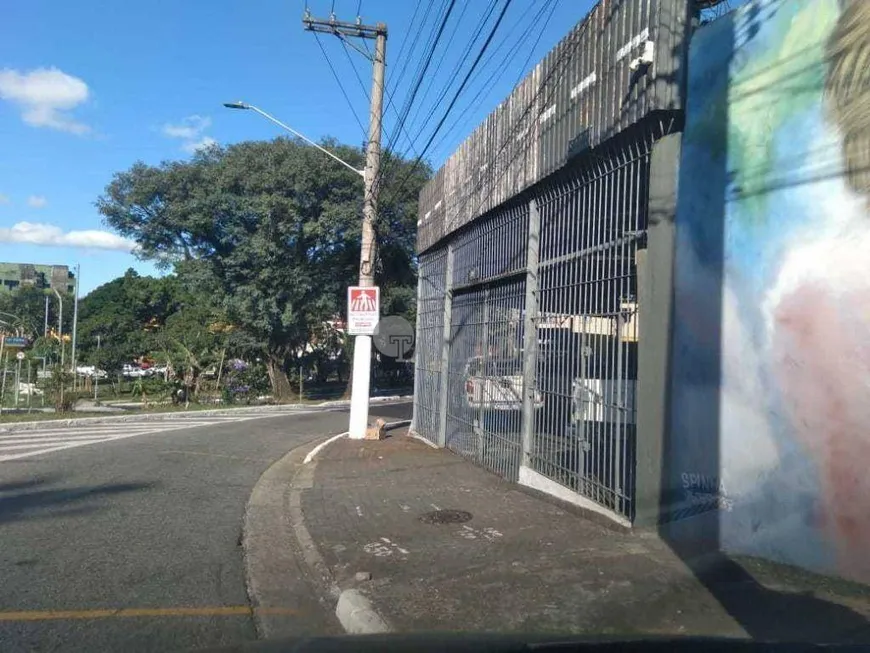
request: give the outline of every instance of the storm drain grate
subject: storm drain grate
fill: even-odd
[[[444,509],[441,509],[426,513],[420,516],[420,521],[430,524],[454,524],[467,522],[471,520],[473,516],[470,512],[460,510]]]

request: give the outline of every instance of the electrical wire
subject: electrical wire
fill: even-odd
[[[546,77],[542,79],[535,94],[530,100],[525,109],[509,130],[497,151],[488,158],[484,165],[491,171],[495,168],[494,164],[508,145],[514,141],[531,110],[545,89],[549,90],[550,94],[554,93],[556,85],[549,82],[553,78],[564,73],[563,63],[567,63],[577,50],[590,26],[592,21],[587,17],[581,26],[581,30],[573,40],[570,47],[565,47],[558,57],[553,61],[552,67]],[[516,152],[511,159],[505,162],[501,173],[496,179],[491,172],[489,176],[481,175],[480,179],[474,187],[466,193],[466,197],[463,203],[456,208],[455,213],[460,214],[465,210],[468,204],[480,191],[484,183],[489,183],[492,188],[511,170],[511,166],[518,157],[526,153],[528,149],[516,148]],[[550,103],[551,96],[549,96],[541,103],[536,115],[529,121],[532,125],[538,121]]]
[[[321,41],[318,33],[314,32],[315,38],[325,59],[337,83],[342,94],[363,134],[364,138],[367,138],[367,132],[354,107],[345,89],[343,84],[336,71]]]
[[[471,75],[485,53],[501,23],[512,0],[506,0],[497,19],[473,63],[436,126],[426,144],[416,158],[414,163],[399,185],[400,188],[413,174],[419,166],[423,156],[431,145],[438,132],[443,125],[465,87]]]
[[[432,39],[425,60],[422,60],[416,76],[416,81],[402,109],[396,126],[387,142],[387,149],[391,149],[399,134],[403,132],[410,109],[428,70],[439,41],[442,37],[447,23],[457,0],[450,0],[439,26]],[[383,178],[389,170],[389,166],[383,166],[378,177]],[[413,143],[409,136],[409,143]]]
[[[433,103],[428,114],[417,132],[417,137],[421,136],[426,124],[430,121],[438,107],[442,103],[462,68],[467,62],[475,45],[498,4],[498,0],[490,0],[490,3],[475,26],[472,35],[452,69],[447,75],[448,82],[443,87]],[[422,104],[416,110],[411,122],[412,125],[416,124]],[[431,78],[427,89],[431,86],[433,79]],[[428,89],[424,97],[428,95]]]
[[[508,145],[513,142],[519,132],[520,128],[545,89],[549,89],[550,93],[554,92],[555,86],[548,83],[555,75],[563,73],[562,63],[574,55],[591,23],[588,17],[582,23],[580,32],[573,40],[572,47],[566,47],[554,61],[549,73],[539,84],[538,89],[527,105],[524,111],[517,119],[509,130],[496,152],[492,154],[484,164],[488,170],[494,170],[494,164]],[[491,187],[498,183],[511,169],[511,165],[521,154],[525,154],[526,150],[519,147],[512,158],[504,164],[504,168],[498,178],[493,177],[492,173],[487,176],[482,175],[474,188],[467,192],[465,201],[455,209],[456,214],[463,212],[472,198],[477,196],[484,183],[489,182]],[[532,118],[531,123],[538,121],[550,102],[542,102],[536,116]],[[404,179],[403,183],[398,185],[391,197],[384,204],[391,202],[403,191]]]
[[[558,6],[557,0],[544,0],[544,3],[532,19],[532,25],[542,25],[533,44],[528,50],[528,54],[516,78],[511,87],[512,90],[518,85],[526,73],[530,61],[542,37]],[[513,54],[509,57],[500,61],[498,66],[499,74],[490,76],[489,81],[482,85],[476,94],[468,103],[469,107],[475,106],[481,99],[487,95],[501,78],[504,72],[520,51],[519,47],[515,47],[510,50]],[[460,131],[475,117],[473,113],[466,111],[460,113],[449,127],[433,145],[432,152],[437,152],[448,136],[456,132],[458,125]],[[526,40],[527,30],[520,35],[517,46]],[[545,20],[539,21],[549,6],[550,11]],[[482,74],[492,57],[477,72]],[[523,20],[521,19],[514,26],[511,31]],[[508,44],[506,39],[501,46]]]
[[[407,63],[416,43],[418,43],[419,36],[425,23],[433,3],[429,2],[425,13],[422,18],[420,26],[414,39],[411,41],[412,45],[408,59],[402,59],[405,50],[405,46],[408,42],[408,36],[411,32],[422,1],[418,0],[415,6],[415,10],[408,28],[405,32],[400,45],[396,60],[403,63],[400,70],[395,77],[396,82],[393,82],[393,91],[395,91],[402,79],[407,68]]]
[[[370,103],[370,95],[351,56],[348,50],[348,47],[343,38],[339,37],[341,41],[345,55],[350,65],[354,72],[359,85],[366,98]]]
[[[430,92],[433,86],[434,81],[437,75],[430,75],[428,82],[413,117],[411,117],[410,125],[413,125],[416,121],[421,106],[425,105]],[[459,30],[453,29],[449,38],[444,46],[440,58],[434,67],[434,70],[439,70],[446,53],[450,51],[450,48]],[[459,15],[456,20],[457,25],[461,24],[466,11],[471,3],[465,2]],[[453,80],[453,74],[451,74],[449,79]]]

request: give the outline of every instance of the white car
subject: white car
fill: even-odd
[[[98,369],[94,366],[76,366],[76,373],[81,376],[99,378],[101,379],[107,377],[107,371]]]
[[[122,375],[126,377],[135,378],[140,378],[146,376],[147,374],[146,370],[144,370],[136,366],[128,364],[125,364],[122,368]]]
[[[484,366],[484,357],[477,356],[468,360],[464,370],[466,402],[469,408],[477,409],[481,408],[486,411],[522,411],[523,398],[522,359],[503,359],[487,360]],[[535,408],[540,408],[543,404],[543,398],[540,392],[535,392]]]

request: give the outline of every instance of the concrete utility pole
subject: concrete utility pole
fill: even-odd
[[[53,288],[53,291],[57,298],[59,303],[58,324],[58,336],[60,343],[61,351],[60,364],[62,373],[65,362],[65,345],[63,339],[62,325],[63,313],[63,302],[61,294],[57,290]]]
[[[314,19],[307,10],[303,19],[304,29],[317,33],[326,33],[336,36],[371,60],[373,65],[369,134],[366,154],[365,189],[361,243],[359,286],[370,287],[375,285],[374,274],[377,252],[374,224],[377,214],[377,207],[381,145],[387,26],[381,22],[373,26],[363,25],[358,18],[356,23],[338,22],[333,14],[328,20]],[[352,389],[349,434],[350,438],[364,438],[368,422],[372,339],[371,335],[356,335],[352,373]],[[375,49],[373,57],[350,41],[351,37],[375,40]]]
[[[75,390],[77,386],[77,330],[78,310],[79,288],[80,265],[78,263],[76,266],[74,290],[74,304],[73,321],[71,347],[71,353],[73,380],[73,389]]]

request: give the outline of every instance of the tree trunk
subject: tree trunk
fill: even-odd
[[[296,395],[291,385],[283,366],[283,357],[272,354],[269,354],[266,361],[267,369],[272,389],[273,398],[277,402],[281,402],[296,399]]]

